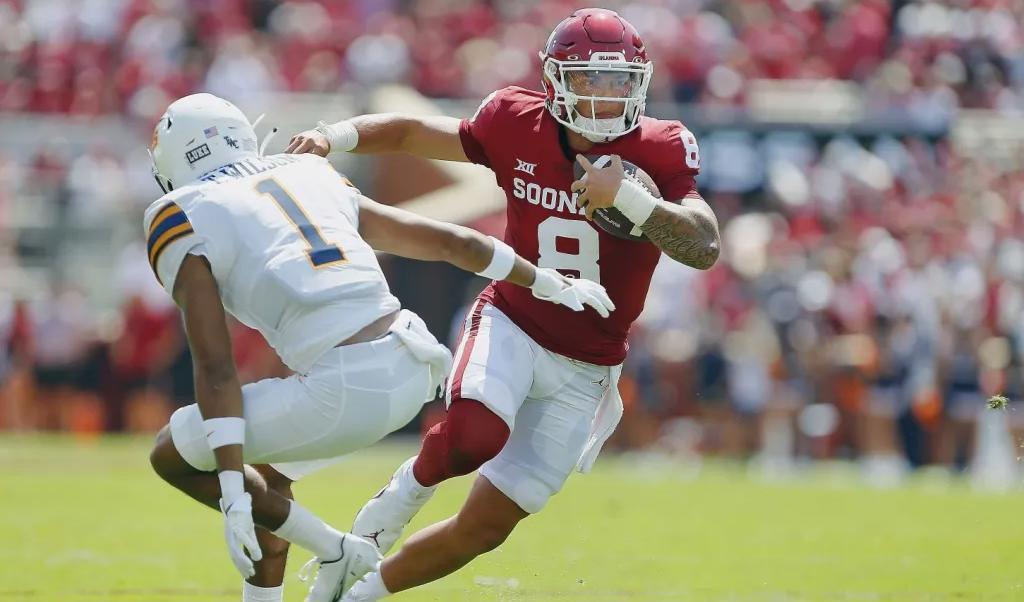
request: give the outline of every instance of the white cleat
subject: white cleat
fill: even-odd
[[[350,590],[344,595],[340,602],[377,602],[381,597],[373,594],[368,586],[367,580],[376,573],[370,572],[354,584]]]
[[[382,557],[373,543],[347,532],[342,538],[340,557],[334,560],[325,560],[314,558],[305,564],[299,573],[300,580],[305,581],[314,566],[318,566],[317,574],[304,602],[338,602],[349,588],[367,573],[375,569]]]
[[[382,554],[387,553],[399,539],[404,528],[433,495],[436,487],[425,487],[419,484],[413,476],[412,467],[416,457],[414,456],[401,465],[386,486],[373,498],[366,503],[358,513],[353,524],[352,532],[375,544]]]

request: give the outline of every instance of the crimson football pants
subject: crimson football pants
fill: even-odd
[[[450,403],[446,419],[430,429],[424,439],[420,453],[413,467],[413,475],[422,486],[432,486],[450,478],[471,473],[496,456],[502,449],[509,438],[510,430],[504,421],[480,402],[476,400],[457,398]]]

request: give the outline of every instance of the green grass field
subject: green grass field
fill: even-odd
[[[410,601],[538,601],[561,600],[628,601],[869,601],[1024,600],[1024,495],[977,495],[961,484],[920,479],[901,489],[880,491],[862,488],[848,469],[824,469],[785,484],[766,484],[750,478],[742,468],[726,465],[707,466],[696,479],[665,467],[639,466],[615,459],[603,461],[592,475],[576,476],[544,512],[526,521],[503,547],[443,581],[392,598]],[[147,468],[148,440],[118,438],[78,444],[68,438],[0,437],[0,600],[59,601],[238,601],[240,582],[224,550],[219,517],[161,484]],[[374,493],[410,448],[390,444],[359,454],[297,486],[297,496],[328,521],[345,528],[365,498]],[[468,487],[468,478],[445,485],[414,523],[415,528],[454,512]],[[309,555],[296,549],[286,583],[286,600],[301,601],[306,588],[293,575]]]

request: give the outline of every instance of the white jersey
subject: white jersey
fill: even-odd
[[[304,374],[320,355],[377,319],[400,308],[399,302],[390,292],[373,250],[359,235],[358,191],[322,157],[307,154],[274,156],[246,159],[209,173],[195,183],[169,193],[147,208],[144,221],[150,262],[162,286],[171,294],[179,267],[187,254],[203,255],[209,261],[226,310],[239,321],[259,331],[291,369]]]

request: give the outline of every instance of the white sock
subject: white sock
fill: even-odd
[[[418,456],[414,456],[401,467],[399,478],[405,482],[414,495],[421,495],[424,493],[428,493],[434,490],[437,485],[428,487],[419,483],[415,476],[413,467]]]
[[[283,584],[279,586],[266,588],[256,586],[244,581],[243,582],[243,602],[283,602]]]
[[[376,568],[373,572],[367,574],[354,585],[345,595],[344,600],[350,600],[360,602],[374,602],[391,595],[382,581],[379,562]]]
[[[272,533],[286,540],[314,553],[320,558],[326,560],[334,560],[341,556],[343,534],[330,526],[294,501],[291,501],[290,510],[286,521]]]

